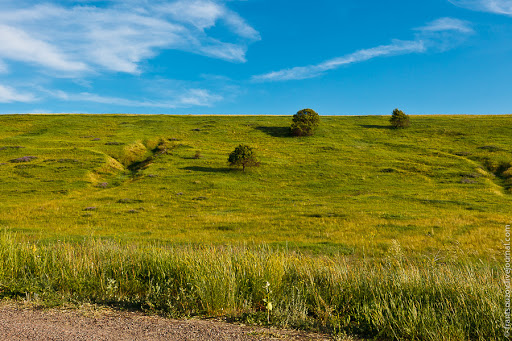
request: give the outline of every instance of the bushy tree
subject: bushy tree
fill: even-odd
[[[308,136],[313,135],[314,131],[318,125],[320,120],[318,113],[311,109],[302,109],[296,113],[293,117],[293,122],[291,128],[292,135],[297,136]]]
[[[252,148],[246,145],[240,144],[234,151],[230,153],[228,160],[230,166],[237,167],[242,166],[244,172],[246,167],[257,166],[260,164],[257,160],[256,156]]]
[[[398,109],[394,109],[391,117],[390,120],[391,125],[395,128],[405,128],[409,126],[410,122],[409,115],[407,115],[402,111]]]

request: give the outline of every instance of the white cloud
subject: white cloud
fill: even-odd
[[[299,80],[317,77],[322,75],[327,71],[336,69],[342,66],[369,60],[373,58],[425,52],[430,49],[445,50],[456,45],[459,40],[474,32],[467,22],[452,18],[442,18],[429,23],[423,27],[418,28],[415,40],[393,40],[391,44],[378,46],[373,48],[363,49],[344,56],[331,59],[318,64],[306,66],[289,68],[260,75],[253,76],[252,80],[256,82],[264,82],[294,80]]]
[[[159,11],[169,14],[177,21],[188,23],[201,30],[214,26],[217,20],[224,15],[224,7],[211,1],[204,1],[200,0],[196,1],[190,0],[188,1],[178,1],[166,4],[162,4],[157,7]]]
[[[0,25],[0,58],[21,61],[40,65],[61,71],[85,71],[87,68],[85,64],[81,62],[77,62],[70,60],[63,54],[58,51],[55,47],[40,40],[34,38],[22,30],[12,27],[4,25]]]
[[[185,107],[196,106],[210,106],[214,103],[223,100],[223,96],[212,94],[207,90],[203,89],[189,89],[188,91],[180,95],[178,99],[179,106]]]
[[[250,26],[236,13],[231,11],[227,11],[224,19],[227,25],[236,33],[242,37],[253,40],[260,40],[261,38],[260,33]]]
[[[24,102],[32,102],[36,100],[36,97],[32,94],[19,92],[13,88],[6,86],[0,85],[0,103]]]
[[[454,18],[444,17],[446,18],[441,18],[433,21],[424,26],[417,29],[418,31],[427,32],[435,32],[450,31],[454,31],[463,33],[470,34],[474,33],[474,31],[469,23],[465,21]]]
[[[457,6],[465,8],[476,11],[480,11],[493,13],[512,16],[512,0],[447,0]]]
[[[418,52],[422,52],[424,49],[422,42],[414,41],[398,41],[398,40],[389,45],[384,45],[373,48],[360,50],[348,55],[328,60],[319,64],[301,67],[296,67],[268,73],[267,74],[259,75],[253,77],[253,81],[273,81],[298,80],[312,78],[322,75],[325,71],[336,69],[344,65],[366,61],[378,57]]]
[[[57,2],[41,4],[20,0],[20,2],[3,4],[0,14],[0,59],[35,64],[44,69],[49,69],[61,72],[61,76],[71,73],[104,70],[136,74],[141,72],[140,63],[155,56],[162,50],[171,49],[180,50],[234,62],[244,62],[247,45],[253,41],[259,39],[259,34],[236,13],[227,8],[223,3],[207,0],[174,1],[170,3],[159,1],[131,0],[125,1],[111,1],[102,7],[96,6],[94,1],[82,1],[83,5],[63,6]],[[219,40],[209,34],[208,30],[222,21],[234,35],[233,42]]]
[[[242,46],[234,44],[228,43],[224,43],[217,41],[213,41],[211,45],[206,45],[201,48],[201,52],[205,54],[216,58],[228,60],[233,61],[244,62],[246,61],[245,56],[246,48]]]
[[[46,90],[45,92],[58,99],[66,101],[83,102],[90,102],[113,105],[131,107],[164,108],[170,109],[179,108],[184,108],[194,106],[211,106],[215,103],[222,100],[224,98],[219,95],[210,93],[210,91],[203,89],[193,89],[195,88],[183,91],[173,99],[169,100],[138,100],[116,97],[104,96],[88,92],[76,93],[68,93],[60,90],[54,91]]]
[[[475,33],[469,22],[453,18],[441,18],[431,22],[424,26],[414,29],[417,33],[417,39],[422,40],[424,43],[427,50],[438,52],[443,52],[451,49],[459,45],[466,40],[468,36]]]

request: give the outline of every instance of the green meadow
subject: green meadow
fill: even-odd
[[[200,243],[263,243],[309,249],[319,253],[381,254],[388,249],[392,240],[396,240],[409,252],[432,252],[455,249],[482,257],[492,257],[499,248],[505,224],[511,220],[512,207],[511,184],[504,174],[511,162],[512,116],[414,116],[412,127],[401,130],[389,129],[388,117],[322,117],[320,128],[314,137],[296,138],[289,136],[290,117],[237,116],[16,115],[0,117],[0,226],[23,237],[41,240],[77,239],[84,237],[94,237],[193,244]],[[126,149],[138,141],[153,149],[160,138],[166,139],[165,152],[157,151],[149,163],[134,172],[121,163]],[[228,168],[227,156],[240,142],[252,146],[260,159],[262,166],[243,172]],[[8,161],[25,156],[37,157],[30,162],[13,163]]]
[[[409,129],[390,129],[389,116],[322,117],[315,136],[297,138],[290,135],[291,116],[49,115],[1,115],[0,120],[0,227],[3,231],[0,270],[0,295],[4,297],[42,297],[44,301],[90,302],[123,305],[175,316],[227,315],[250,322],[276,324],[388,339],[440,340],[501,339],[501,282],[505,226],[512,220],[512,116],[412,116]],[[244,171],[228,167],[227,157],[240,143],[252,146],[262,164]],[[270,320],[263,299],[275,300]],[[269,298],[262,287],[268,280],[275,295]]]

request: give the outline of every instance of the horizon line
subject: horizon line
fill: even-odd
[[[42,116],[46,115],[50,116],[65,115],[100,115],[123,116],[220,116],[225,117],[236,116],[272,116],[279,117],[277,116],[286,117],[292,116],[295,114],[178,114],[174,113],[164,114],[157,114],[117,113],[70,113],[65,112],[61,113],[0,113],[1,116],[12,115],[38,115]],[[406,114],[410,116],[505,116],[512,115],[512,113],[502,113],[498,114]],[[326,117],[336,117],[340,116],[345,117],[356,117],[379,116],[391,116],[391,114],[319,114],[319,116]]]

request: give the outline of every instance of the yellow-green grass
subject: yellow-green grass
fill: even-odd
[[[270,249],[266,247],[255,248],[207,246],[197,247],[161,247],[133,242],[125,245],[110,241],[89,240],[82,243],[55,242],[50,245],[26,242],[20,243],[12,234],[2,233],[0,237],[0,297],[20,298],[45,306],[51,305],[92,303],[113,305],[121,308],[138,309],[174,317],[193,316],[222,316],[241,321],[326,331],[336,335],[359,335],[380,340],[506,340],[501,321],[504,310],[502,281],[502,271],[487,264],[460,259],[456,262],[441,262],[435,259],[411,261],[403,255],[400,245],[396,241],[381,262],[349,259],[345,257],[309,256]]]
[[[66,302],[112,304],[176,316],[226,316],[251,322],[267,323],[266,299],[274,304],[269,323],[388,339],[411,340],[480,340],[505,339],[500,321],[504,310],[503,263],[505,225],[511,221],[512,195],[512,116],[413,116],[410,129],[389,129],[388,117],[322,117],[318,131],[313,137],[295,138],[288,135],[291,117],[259,116],[30,115],[0,115],[0,229],[0,297],[23,297],[48,305]],[[228,168],[227,155],[241,142],[255,148],[262,165],[244,172]],[[11,162],[26,156],[37,157],[26,162]],[[263,288],[268,280],[272,294]]]
[[[506,169],[512,159],[512,116],[413,116],[408,129],[389,129],[388,116],[347,117],[322,117],[318,130],[313,137],[295,138],[288,135],[292,117],[275,116],[29,115],[2,115],[0,119],[0,226],[26,240],[80,240],[84,237],[112,238],[127,241],[157,241],[172,244],[268,244],[326,254],[348,254],[381,257],[396,239],[408,255],[428,255],[460,252],[482,259],[492,260],[499,256],[505,225],[511,221],[512,195]],[[253,147],[261,161],[261,166],[244,172],[230,169],[227,163],[228,154],[240,143]],[[130,168],[131,151],[136,150],[145,145],[147,155],[154,158]],[[35,161],[11,164],[11,159],[35,155]],[[198,150],[202,157],[194,158]]]

